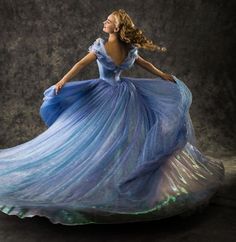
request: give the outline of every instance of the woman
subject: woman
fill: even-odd
[[[57,83],[44,91],[43,103],[40,108],[40,114],[48,129],[30,141],[14,147],[0,150],[0,210],[7,214],[23,217],[43,216],[49,218],[51,222],[72,225],[95,223],[117,223],[159,219],[184,213],[207,204],[222,183],[224,176],[224,167],[222,162],[206,158],[196,147],[194,131],[189,113],[192,97],[191,92],[183,82],[174,76],[159,70],[138,54],[138,48],[163,51],[167,50],[154,44],[143,35],[142,31],[136,28],[128,14],[122,9],[111,13],[104,23],[103,31],[109,34],[108,40],[98,38],[89,46],[87,55],[83,58]],[[83,68],[96,60],[99,68],[99,77],[94,79],[68,81]],[[135,63],[159,77],[151,78],[121,77],[122,71],[131,68]]]
[[[110,57],[116,63],[122,63],[121,59],[124,60],[127,55],[127,43],[130,44],[132,39],[138,41],[137,45],[143,48],[154,50],[156,49],[164,52],[167,49],[163,47],[161,49],[159,46],[155,45],[144,36],[140,30],[136,30],[132,21],[128,14],[123,10],[119,11],[115,11],[107,17],[107,20],[103,22],[104,26],[103,30],[110,35],[106,44],[106,48],[108,51]],[[55,85],[56,95],[64,84],[68,81],[83,68],[95,60],[96,60],[96,55],[92,52],[90,52],[75,65],[63,78]],[[152,73],[157,75],[166,80],[174,81],[172,75],[164,73],[156,68],[148,61],[143,58],[139,55],[134,62]],[[130,30],[134,32],[130,36],[127,36],[127,32]],[[120,27],[122,24],[123,20],[123,32],[120,31]]]

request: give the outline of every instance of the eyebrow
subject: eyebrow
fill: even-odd
[[[108,21],[113,22],[111,20],[107,18]]]

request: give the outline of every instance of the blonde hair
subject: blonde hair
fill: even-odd
[[[165,52],[167,49],[164,47],[160,47],[159,45],[153,44],[153,42],[144,36],[143,31],[136,27],[133,22],[131,18],[126,12],[123,8],[118,10],[114,11],[111,13],[114,17],[116,20],[116,24],[115,22],[116,27],[119,27],[119,31],[117,33],[120,40],[128,44],[132,44],[137,47],[153,51],[157,50],[157,51],[161,52]]]

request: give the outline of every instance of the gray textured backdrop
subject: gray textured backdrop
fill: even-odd
[[[0,147],[5,148],[14,146],[34,138],[46,129],[39,115],[39,110],[45,89],[59,81],[75,63],[87,54],[87,49],[97,37],[108,37],[102,30],[102,23],[113,9],[123,8],[128,12],[137,26],[155,43],[162,44],[168,48],[168,53],[161,53],[139,50],[140,55],[149,60],[158,68],[175,75],[189,87],[193,95],[193,100],[190,112],[196,133],[198,148],[207,154],[217,157],[234,154],[235,150],[235,84],[234,80],[235,72],[233,50],[233,44],[235,32],[234,0],[223,1],[215,0],[160,0],[136,1],[132,0],[120,1],[92,1],[70,0],[66,1],[38,0],[0,0],[0,90],[1,111],[0,116]],[[96,61],[77,75],[75,79],[90,79],[98,76]],[[154,75],[135,65],[131,70],[123,72],[123,76],[146,77],[154,77]]]

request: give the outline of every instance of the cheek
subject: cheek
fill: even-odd
[[[105,26],[110,29],[114,27],[110,24],[109,24]]]

